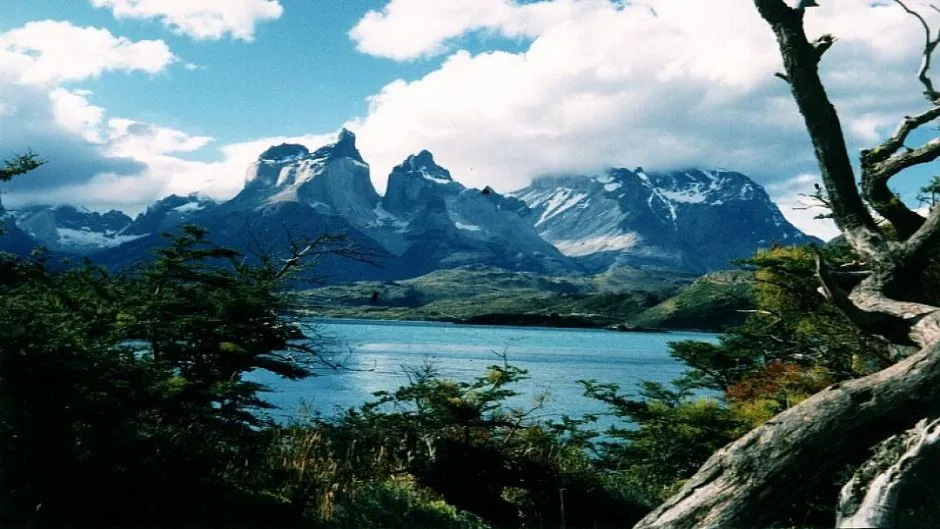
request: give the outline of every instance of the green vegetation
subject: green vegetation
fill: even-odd
[[[603,327],[618,326],[652,328],[717,330],[744,320],[738,309],[750,309],[753,303],[748,272],[724,272],[710,275],[698,280],[686,274],[623,268],[592,277],[551,277],[525,272],[512,272],[487,268],[463,268],[438,271],[415,279],[393,282],[365,282],[307,290],[301,293],[304,304],[311,312],[324,317],[406,320],[422,320],[513,325],[534,325],[568,327]]]
[[[754,284],[753,273],[746,271],[724,271],[709,274],[700,278],[668,299],[630,318],[628,323],[638,327],[676,329],[722,330],[741,324],[745,321],[746,312],[754,308]]]
[[[527,302],[562,315],[577,311],[682,325],[713,308],[756,304],[739,325],[729,327],[717,345],[690,341],[671,344],[671,354],[689,367],[671,386],[645,382],[636,393],[601,381],[582,381],[587,395],[605,403],[618,422],[604,433],[592,429],[598,416],[570,417],[547,423],[532,419],[539,403],[529,410],[512,409],[505,403],[526,373],[500,357],[473,381],[443,379],[431,365],[410,368],[408,384],[394,391],[376,393],[374,401],[334,417],[312,416],[284,426],[263,420],[264,388],[245,377],[254,369],[266,369],[289,379],[312,375],[319,366],[317,348],[291,314],[298,304],[283,287],[302,266],[305,251],[251,261],[208,241],[206,232],[189,226],[160,249],[154,262],[115,276],[90,265],[54,268],[41,253],[27,259],[0,255],[0,488],[0,527],[284,527],[336,529],[359,528],[609,528],[629,526],[677,490],[719,448],[832,383],[876,372],[906,352],[862,333],[816,292],[814,253],[808,248],[775,248],[760,252],[746,263],[754,272],[720,273],[700,279],[672,299],[664,300],[685,279],[633,270],[586,279],[553,278],[483,269],[445,271],[406,282],[333,287],[306,293],[301,305],[309,309],[311,300],[355,308],[363,296],[386,310],[465,310],[484,301],[518,311]],[[781,524],[830,524],[832,498],[848,469],[838,467],[806,501],[785,508]],[[825,259],[850,273],[855,261],[844,246],[823,249]],[[724,325],[733,322],[723,313],[709,320]]]

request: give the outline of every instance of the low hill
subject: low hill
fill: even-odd
[[[317,316],[351,318],[450,321],[473,323],[586,327],[616,326],[626,323],[628,327],[718,329],[744,318],[738,309],[748,307],[751,299],[750,273],[736,271],[713,273],[698,279],[681,273],[623,268],[589,277],[558,277],[480,267],[466,267],[457,269],[437,271],[411,280],[380,282],[365,282],[307,290],[301,293],[304,309]]]
[[[628,319],[628,325],[645,328],[719,330],[742,323],[748,310],[754,307],[753,273],[746,271],[721,271],[703,276],[687,287],[668,299]]]

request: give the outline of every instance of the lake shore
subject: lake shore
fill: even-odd
[[[428,322],[449,323],[465,325],[477,325],[519,327],[539,327],[565,329],[603,329],[620,332],[666,333],[678,331],[699,332],[713,332],[707,329],[672,329],[653,327],[633,326],[597,315],[579,314],[529,314],[507,313],[487,313],[465,317],[442,315],[431,316],[415,314],[410,310],[393,307],[356,307],[344,309],[304,309],[296,312],[301,315],[324,319],[371,321]]]

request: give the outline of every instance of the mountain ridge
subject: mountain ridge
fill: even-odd
[[[161,243],[159,234],[190,222],[208,228],[214,241],[247,251],[260,240],[274,247],[286,245],[295,236],[315,238],[328,232],[346,234],[349,243],[364,248],[376,265],[344,265],[329,258],[326,272],[334,282],[397,279],[420,276],[436,270],[478,265],[555,275],[593,274],[626,266],[704,273],[729,267],[729,260],[749,256],[761,246],[812,241],[788,223],[763,189],[745,175],[731,171],[694,169],[661,173],[615,168],[592,175],[566,175],[540,178],[518,191],[502,195],[491,188],[475,189],[460,184],[426,149],[408,156],[389,173],[385,195],[379,195],[372,184],[371,170],[356,146],[356,134],[343,128],[334,142],[312,150],[300,144],[271,145],[247,167],[244,188],[230,200],[218,202],[195,195],[164,197],[134,219],[120,217],[121,228],[109,227],[98,251],[74,245],[73,249],[111,266],[125,265]],[[32,230],[39,242],[47,245],[55,238],[48,234],[67,227],[54,225],[51,231]]]

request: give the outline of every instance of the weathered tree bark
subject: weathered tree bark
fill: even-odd
[[[840,529],[869,528],[884,528],[896,526],[899,518],[898,507],[900,496],[909,485],[918,468],[940,452],[940,418],[929,421],[925,418],[912,429],[887,439],[875,448],[875,456],[863,464],[848,483],[842,488],[837,513],[836,527]]]
[[[903,118],[894,135],[882,144],[861,154],[862,189],[859,193],[837,112],[829,99],[818,72],[819,60],[835,40],[829,34],[810,42],[803,29],[804,7],[791,8],[782,0],[752,0],[775,33],[786,73],[777,75],[789,83],[811,138],[835,221],[854,250],[870,266],[870,274],[847,293],[836,287],[821,257],[817,253],[817,274],[822,285],[821,292],[859,327],[894,344],[917,346],[919,351],[903,361],[868,377],[836,384],[784,412],[713,455],[680,491],[638,523],[635,528],[687,528],[756,527],[774,522],[782,506],[790,504],[818,486],[820,480],[845,464],[863,464],[866,451],[891,436],[915,427],[905,438],[918,440],[874,472],[871,463],[847,485],[839,511],[839,521],[845,528],[869,523],[890,528],[906,471],[928,450],[939,444],[940,426],[937,422],[915,426],[922,418],[936,415],[940,401],[940,307],[919,303],[916,289],[927,265],[940,245],[940,208],[935,208],[927,219],[908,209],[888,187],[890,178],[908,168],[940,158],[940,138],[910,149],[904,143],[915,129],[940,118],[940,97],[929,78],[930,56],[940,42],[923,18],[899,0],[894,2],[919,19],[926,31],[925,57],[918,75],[932,108],[916,116]],[[889,236],[879,228],[865,202],[895,227],[896,237]]]
[[[818,478],[843,462],[845,454],[872,446],[888,435],[911,427],[924,416],[935,413],[940,402],[940,343],[924,350],[889,368],[868,377],[832,386],[784,412],[713,455],[679,492],[637,524],[635,528],[690,528],[759,527],[774,521],[782,506],[798,499],[818,484]]]

